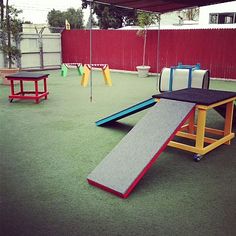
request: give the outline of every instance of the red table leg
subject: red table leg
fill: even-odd
[[[48,78],[44,78],[44,92],[47,93],[47,83],[46,80]],[[45,100],[47,100],[47,94],[45,96]]]
[[[38,81],[35,81],[35,100],[38,105],[39,102],[38,93],[39,95],[38,90]]]
[[[24,81],[20,80],[20,91],[22,96],[24,96],[23,82]]]
[[[11,94],[12,96],[15,95],[14,88],[14,80],[10,80],[11,90]],[[10,102],[14,101],[13,100],[13,98],[11,98]]]

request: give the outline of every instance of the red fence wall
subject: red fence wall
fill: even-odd
[[[236,79],[236,62],[235,58],[236,52],[236,29],[205,29],[195,30],[160,30],[160,49],[159,53],[160,57],[159,69],[175,65],[179,62],[186,64],[193,64],[200,63],[202,68],[209,69],[212,77],[231,79]],[[109,64],[110,68],[115,69],[128,70],[135,71],[137,65],[142,65],[142,60],[143,38],[136,35],[136,31],[132,30],[92,30],[92,63]],[[89,36],[90,34],[88,30],[71,30],[62,32],[62,54],[63,62],[74,62],[89,63],[90,52],[89,49]],[[157,47],[158,31],[154,30],[149,30],[147,38],[147,43],[146,64],[151,66],[151,72],[157,72]]]

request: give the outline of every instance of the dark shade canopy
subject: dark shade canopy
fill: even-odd
[[[186,8],[197,7],[227,2],[231,2],[232,1],[222,0],[100,0],[94,2],[98,2],[106,4],[111,4],[117,6],[129,8],[139,9],[140,10],[162,13],[178,10]]]

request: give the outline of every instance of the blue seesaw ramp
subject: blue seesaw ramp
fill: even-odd
[[[92,185],[117,195],[118,197],[127,198],[130,193],[144,175],[163,151],[169,142],[194,111],[195,103],[175,101],[173,100],[162,99],[154,106],[148,112],[134,127],[120,142],[87,177],[88,182]]]
[[[113,114],[107,117],[102,119],[95,122],[97,126],[101,126],[109,123],[123,118],[131,115],[138,112],[146,109],[152,106],[156,103],[156,99],[152,98],[147,100],[146,100],[130,107],[123,110],[119,112]]]

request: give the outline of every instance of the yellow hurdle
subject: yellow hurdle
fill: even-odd
[[[84,87],[86,87],[88,84],[90,73],[91,69],[90,69],[89,65],[84,65],[84,71],[82,76],[81,85]]]
[[[68,73],[68,69],[71,68],[76,68],[78,72],[79,76],[83,74],[83,68],[82,63],[63,63],[61,66],[61,76],[66,77]]]
[[[107,65],[106,64],[105,69],[102,69],[105,83],[106,84],[109,86],[112,86],[112,82],[110,74],[109,66]]]
[[[110,74],[109,66],[106,64],[92,64],[92,67],[97,68],[101,68],[102,70],[105,84],[109,86],[112,86],[112,82]],[[91,66],[89,64],[85,64],[84,66],[84,70],[81,82],[81,84],[84,88],[85,87],[89,84],[88,83],[90,76],[91,70]]]

